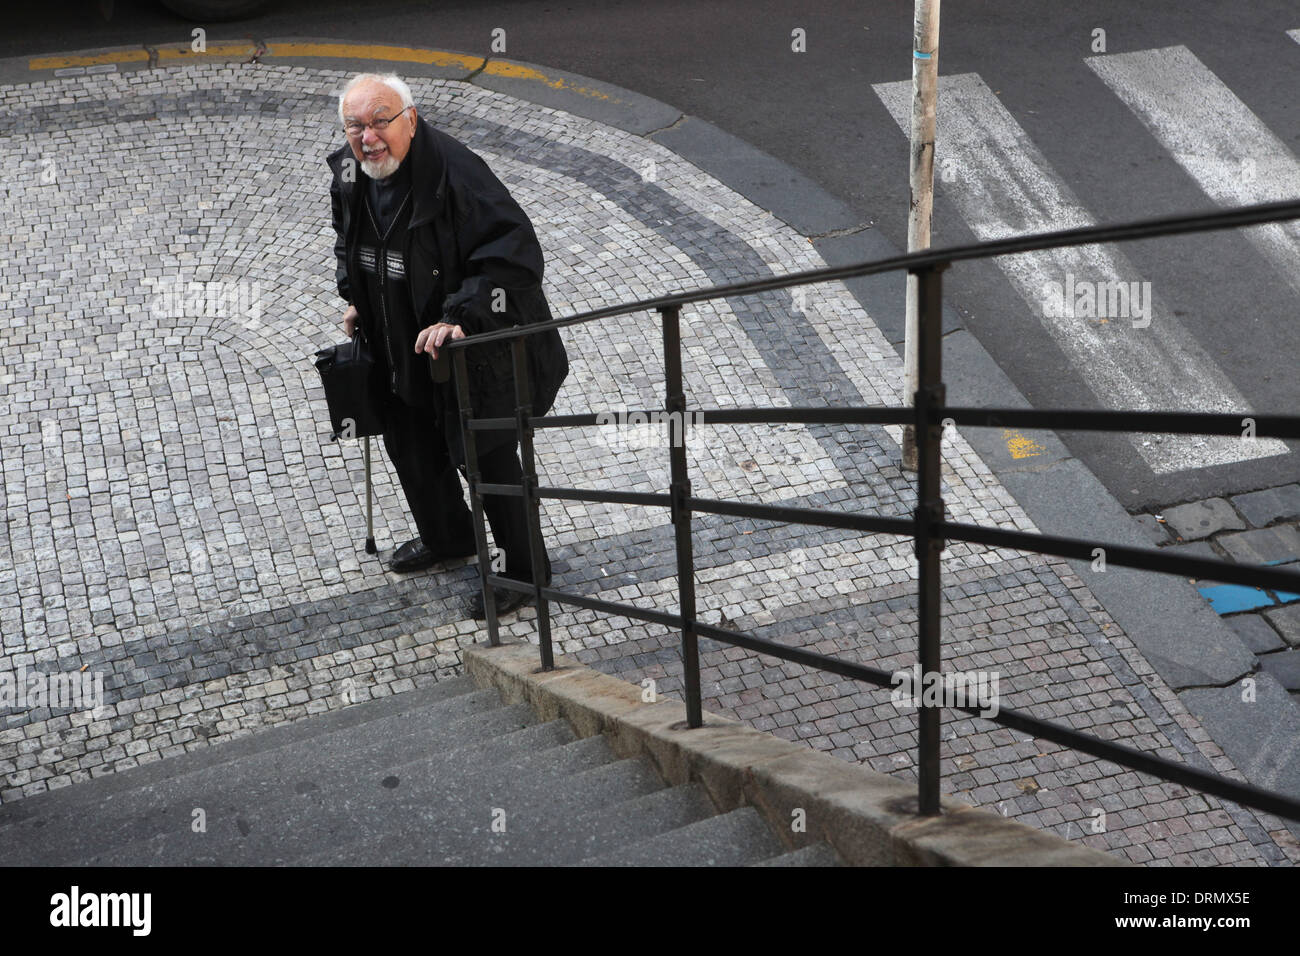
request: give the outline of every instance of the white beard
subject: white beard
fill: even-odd
[[[362,158],[361,165],[362,171],[369,177],[373,179],[385,179],[397,171],[400,162],[392,156],[391,152],[388,152],[383,160],[378,162]]]

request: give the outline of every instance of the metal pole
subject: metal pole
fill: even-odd
[[[945,544],[935,525],[945,519],[941,486],[942,413],[946,398],[942,375],[941,304],[941,266],[924,268],[917,273],[919,315],[918,366],[920,385],[915,394],[915,423],[918,451],[917,504],[915,514],[915,546],[918,563],[918,656],[923,682],[941,673],[941,554]],[[942,706],[927,706],[923,694],[918,716],[918,802],[921,815],[938,815],[940,811],[940,742]]]
[[[465,454],[465,470],[468,486],[478,559],[479,578],[483,596],[490,645],[495,647],[500,645],[496,604],[493,591],[487,580],[490,569],[490,560],[482,497],[479,491],[480,477],[475,432],[468,426],[473,417],[465,348],[453,349],[453,366],[460,416],[463,446]]]
[[[548,603],[542,593],[547,573],[547,560],[540,522],[540,501],[538,497],[533,436],[534,430],[530,421],[532,410],[532,392],[527,357],[527,336],[520,336],[511,340],[516,397],[516,415],[522,465],[523,502],[528,533],[535,601],[537,609],[542,670],[549,671],[554,667]]]
[[[371,444],[370,435],[364,437],[364,456],[366,491],[367,536],[365,550],[367,554],[377,554],[373,528],[373,496],[372,473]]]
[[[666,409],[669,414],[671,519],[674,524],[680,612],[683,619],[682,652],[688,728],[702,727],[702,709],[697,636],[694,629],[696,608],[690,511],[687,506],[690,490],[686,456],[686,416],[681,357],[680,306],[671,306],[659,310],[662,317],[666,390]]]
[[[913,58],[913,92],[910,139],[910,207],[908,224],[907,251],[912,252],[929,248],[932,216],[934,148],[936,124],[940,0],[915,0]],[[905,401],[911,401],[919,385],[917,339],[918,317],[916,276],[908,272],[906,290],[905,349]],[[903,447],[903,467],[908,470],[917,470],[916,436],[912,426],[904,426]]]

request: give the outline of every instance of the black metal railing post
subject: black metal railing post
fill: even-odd
[[[516,419],[523,473],[521,480],[523,503],[527,525],[533,586],[538,618],[539,640],[542,670],[551,671],[554,666],[548,603],[542,593],[543,586],[549,586],[548,565],[541,529],[540,506],[534,448],[534,429],[531,423],[532,409],[532,386],[528,365],[526,336],[520,336],[511,341],[516,397]]]
[[[670,482],[671,518],[675,531],[675,537],[680,613],[682,620],[682,654],[688,728],[702,727],[702,711],[697,634],[695,629],[696,605],[690,513],[687,502],[691,494],[686,455],[687,423],[681,357],[680,306],[661,308],[663,330],[666,403],[670,452]]]
[[[923,683],[936,679],[941,670],[941,554],[945,545],[938,525],[945,519],[941,485],[942,412],[946,398],[942,375],[942,307],[941,264],[913,271],[918,285],[918,389],[914,398],[917,459],[917,501],[915,513],[915,552],[918,563],[918,654]],[[917,686],[913,691],[920,694],[918,714],[918,811],[923,815],[937,815],[940,811],[940,744],[942,705],[927,706],[927,696]]]
[[[488,579],[491,563],[488,545],[482,496],[479,490],[480,478],[475,433],[469,424],[473,416],[469,386],[466,349],[453,349],[453,368],[459,408],[466,477],[468,485],[478,560],[479,579],[483,595],[490,647],[500,645],[496,604]]]
[[[1237,435],[1245,424],[1239,414],[1162,411],[1035,410],[947,406],[942,374],[941,272],[955,261],[1300,219],[1300,201],[1112,226],[1083,228],[909,254],[872,262],[764,278],[617,305],[528,326],[484,332],[450,346],[454,350],[512,340],[517,405],[514,417],[472,418],[465,358],[457,354],[455,366],[480,563],[493,643],[497,643],[495,608],[489,583],[527,592],[528,584],[489,574],[481,496],[495,492],[524,498],[534,568],[544,567],[545,553],[540,528],[540,501],[546,498],[670,509],[674,527],[679,597],[678,614],[605,600],[546,586],[550,602],[681,631],[688,726],[702,726],[698,637],[884,688],[897,685],[891,672],[745,632],[697,621],[691,527],[694,512],[913,538],[918,562],[918,663],[931,681],[942,676],[942,552],[948,540],[1081,560],[1103,546],[1108,564],[1300,593],[1300,573],[1171,555],[1164,551],[947,521],[941,486],[943,422],[982,427],[1021,427],[1108,432]],[[686,304],[875,274],[906,268],[917,277],[919,313],[919,385],[910,407],[703,408],[713,423],[910,425],[916,432],[918,457],[916,507],[911,515],[883,516],[828,509],[723,501],[691,495],[685,446],[688,422],[682,371],[680,308]],[[538,486],[533,443],[534,428],[599,427],[603,415],[588,413],[532,418],[527,352],[517,340],[531,334],[644,311],[661,313],[671,456],[671,493]],[[918,718],[918,811],[925,816],[940,813],[940,750],[944,706],[1245,807],[1300,821],[1300,798],[1263,789],[1150,752],[1140,751],[1012,708],[946,698],[936,704],[921,685]],[[517,430],[527,470],[518,486],[482,482],[472,431]],[[1248,418],[1259,437],[1300,439],[1300,417],[1266,414]],[[543,663],[550,664],[549,608],[535,574],[530,587],[538,601]]]

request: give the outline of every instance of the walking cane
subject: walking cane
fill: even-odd
[[[367,537],[365,549],[367,554],[373,554],[377,553],[374,536],[373,525],[373,505],[370,436],[366,435],[364,441],[364,453],[366,488]]]

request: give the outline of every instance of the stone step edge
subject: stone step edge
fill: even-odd
[[[653,704],[642,701],[642,688],[584,666],[568,656],[555,655],[555,669],[544,673],[534,644],[502,644],[496,647],[476,645],[464,651],[465,672],[482,688],[497,687],[506,702],[530,705],[541,720],[566,719],[580,738],[603,733],[618,757],[646,756],[671,787],[694,780],[703,784],[721,813],[749,804],[759,810],[783,844],[792,850],[824,840],[851,866],[1129,866],[1115,856],[945,797],[938,817],[919,816],[915,786],[706,712],[703,728],[687,729],[684,703],[661,696]],[[804,832],[791,831],[796,810],[803,810]]]

